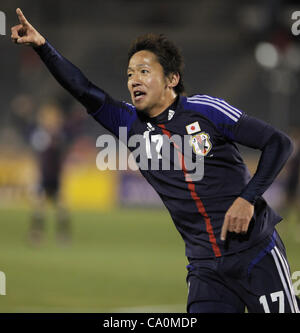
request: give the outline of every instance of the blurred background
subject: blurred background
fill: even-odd
[[[19,6],[29,21],[67,58],[79,67],[90,80],[118,99],[130,102],[126,84],[126,65],[128,45],[139,35],[148,32],[163,32],[179,46],[185,59],[185,72],[184,79],[188,94],[201,93],[222,98],[251,115],[266,121],[291,135],[295,147],[293,155],[273,185],[265,194],[266,200],[285,218],[279,229],[286,244],[292,272],[300,270],[299,250],[300,246],[299,176],[300,160],[300,35],[296,36],[292,33],[292,13],[300,9],[297,0],[244,0],[162,0],[60,1],[56,0],[32,1],[1,0],[0,10],[6,14],[6,36],[0,36],[1,71],[0,154],[0,269],[6,276],[6,296],[0,296],[0,312],[184,312],[187,293],[184,246],[160,200],[138,172],[126,171],[99,171],[96,167],[97,137],[107,132],[89,117],[83,107],[57,84],[33,50],[28,47],[18,47],[10,42],[10,27],[18,23],[14,10]],[[255,171],[260,152],[240,147],[251,172]]]

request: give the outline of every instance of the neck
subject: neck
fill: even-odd
[[[173,104],[177,97],[177,95],[175,92],[171,92],[173,93],[167,98],[166,99],[163,103],[154,107],[150,110],[147,113],[148,117],[152,118],[155,117],[156,117],[163,112],[170,106]]]

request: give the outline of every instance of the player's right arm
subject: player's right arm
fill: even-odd
[[[126,103],[115,101],[109,95],[89,81],[81,71],[57,51],[27,20],[19,8],[16,11],[20,24],[11,28],[12,35],[11,36],[13,42],[20,45],[29,45],[33,47],[54,77],[65,89],[71,93],[73,97],[86,107],[87,111],[99,122],[110,131],[118,137],[119,127],[123,126],[129,129],[130,125],[135,119],[135,109]]]

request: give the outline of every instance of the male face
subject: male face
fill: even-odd
[[[147,50],[143,50],[135,53],[130,59],[128,67],[128,87],[131,97],[133,105],[135,106],[137,110],[146,112],[150,115],[165,107],[165,106],[168,101],[170,91],[170,87],[168,87],[168,78],[165,77],[163,69],[160,63],[159,63],[155,54]]]

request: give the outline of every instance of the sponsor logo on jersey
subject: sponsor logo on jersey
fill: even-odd
[[[199,133],[191,137],[189,142],[193,149],[194,153],[198,155],[205,156],[208,154],[212,147],[209,134],[204,132]]]
[[[150,131],[155,131],[155,129],[150,122],[147,122],[147,130]]]
[[[168,121],[170,121],[173,117],[175,113],[175,111],[170,109],[168,113]]]

